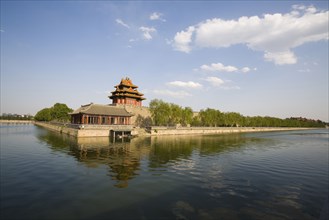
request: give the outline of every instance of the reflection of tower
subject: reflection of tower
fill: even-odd
[[[76,147],[69,149],[72,151],[70,155],[74,155],[78,161],[84,163],[87,167],[94,168],[104,165],[108,166],[108,176],[110,176],[114,183],[115,187],[123,188],[128,186],[130,180],[134,178],[139,175],[138,170],[140,170],[140,160],[147,155],[149,155],[150,148],[149,147],[149,138],[135,138],[128,141],[130,142],[125,142],[119,143],[117,142],[113,144],[108,137],[98,137],[96,138],[80,138],[76,140]]]
[[[139,159],[129,154],[129,149],[122,149],[122,151],[118,151],[115,156],[113,154],[113,158],[109,164],[110,168],[110,175],[112,179],[117,181],[116,185],[115,186],[120,188],[124,188],[128,186],[128,181],[138,174],[136,171],[140,169],[140,164]]]
[[[139,87],[135,85],[134,85],[131,80],[127,76],[126,78],[121,80],[120,84],[115,86],[116,90],[112,92],[111,91],[112,95],[108,97],[112,100],[112,104],[126,104],[136,106],[142,106],[142,101],[145,100],[142,93],[138,92],[137,88]]]

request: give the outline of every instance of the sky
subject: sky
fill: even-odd
[[[152,99],[159,99],[185,107],[190,107],[195,111],[208,108],[213,108],[225,112],[238,112],[246,116],[303,117],[329,121],[328,110],[328,1],[258,1],[1,1],[1,21],[0,25],[1,47],[1,113],[35,114],[43,108],[52,106],[56,103],[64,103],[74,109],[88,103],[111,104],[108,97],[122,78],[129,77],[146,98],[142,105],[147,106]]]

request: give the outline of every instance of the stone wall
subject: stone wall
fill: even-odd
[[[300,130],[305,129],[310,129],[308,128],[294,128],[272,127],[191,127],[187,128],[183,127],[181,128],[155,127],[151,127],[149,130],[149,134],[153,136],[162,135],[183,135],[204,134],[219,134],[238,133],[257,132],[278,131]]]
[[[131,134],[138,136],[150,136],[173,135],[191,135],[214,134],[223,134],[236,133],[259,132],[282,131],[296,130],[311,129],[309,128],[293,128],[271,127],[183,127],[179,128],[169,127],[159,127],[155,126],[147,129],[139,128],[134,128],[131,126],[119,128],[120,127],[100,127],[90,128],[86,127],[82,128],[72,128],[64,126],[49,124],[51,123],[35,122],[36,125],[55,131],[66,134],[76,137],[107,137],[111,136],[111,130],[117,130],[132,129]]]
[[[125,126],[121,125],[115,126],[93,126],[83,125],[83,127],[79,128],[73,128],[68,125],[67,126],[63,125],[47,123],[43,122],[35,122],[36,125],[39,126],[46,128],[50,130],[57,131],[57,132],[67,134],[76,137],[110,137],[111,135],[111,130],[126,130],[124,129],[131,130],[133,126]]]
[[[143,117],[144,118],[151,117],[151,114],[148,107],[140,106],[126,105],[122,106],[130,113],[134,115],[131,119],[131,123],[134,125],[136,125],[136,120],[138,116],[139,115]]]
[[[66,134],[77,137],[78,136],[78,132],[79,130],[77,129],[63,126],[50,124],[51,123],[41,122],[35,122],[34,124],[38,126],[46,128],[50,130],[57,131],[57,132]]]

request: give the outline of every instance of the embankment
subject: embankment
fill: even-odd
[[[31,120],[5,120],[1,119],[0,122],[0,124],[31,124],[35,122]]]
[[[35,122],[34,124],[41,127],[54,131],[56,131],[60,133],[62,133],[70,135],[77,137],[78,137],[79,129],[67,127],[63,125],[57,125],[44,122]]]
[[[142,136],[150,136],[173,135],[191,135],[214,134],[224,134],[237,133],[260,132],[283,131],[310,129],[311,128],[271,127],[182,127],[178,128],[172,127],[160,127],[154,126],[147,129],[138,128],[134,128],[131,126],[122,126],[118,125],[114,126],[102,126],[92,125],[76,127],[72,127],[72,125],[68,124],[56,124],[40,122],[35,122],[36,125],[61,133],[67,134],[76,137],[107,137],[111,136],[111,132],[115,131],[120,133],[122,131],[131,131],[131,135]]]
[[[76,137],[109,137],[111,136],[111,132],[116,132],[119,134],[123,131],[130,131],[132,130],[132,126],[122,125],[104,126],[100,125],[80,125],[62,124],[58,123],[58,124],[42,122],[35,122],[35,125],[43,127],[48,129],[51,130],[70,135]]]
[[[184,135],[205,134],[221,134],[238,133],[259,132],[281,131],[300,130],[309,129],[311,128],[306,128],[284,127],[185,127],[177,128],[157,127],[153,127],[149,129],[149,134],[153,136],[160,135]]]

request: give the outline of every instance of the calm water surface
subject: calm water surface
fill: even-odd
[[[129,142],[118,141],[114,143],[108,138],[85,138],[79,140],[30,125],[2,125],[0,129],[1,141],[1,219],[176,219],[319,219],[328,198],[328,130],[315,130],[208,136],[181,136],[138,138],[133,139]]]

